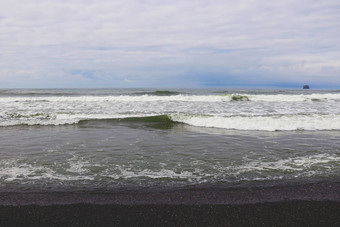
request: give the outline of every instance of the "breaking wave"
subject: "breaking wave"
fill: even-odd
[[[152,125],[156,127],[165,129],[170,128],[176,124],[184,124],[199,127],[216,128],[238,130],[280,131],[309,130],[340,130],[340,115],[332,114],[325,115],[319,114],[293,115],[246,116],[224,116],[202,115],[180,115],[176,114],[164,115],[128,115],[92,114],[50,114],[36,113],[28,115],[14,114],[8,114],[5,116],[0,116],[0,119],[5,119],[5,121],[0,121],[0,126],[31,125],[57,125],[76,124],[83,125],[88,123],[103,122],[105,121],[107,124],[124,123],[128,124],[133,123],[140,123]]]
[[[181,93],[176,91],[162,90],[155,90],[157,91],[149,92],[138,92],[133,94],[140,95],[149,95],[153,96],[151,95],[160,96],[171,96],[178,95]]]
[[[189,125],[203,127],[221,128],[225,129],[246,130],[278,131],[285,130],[340,130],[340,115],[284,115],[262,116],[233,116],[229,117],[213,116],[183,116],[172,116],[171,119],[175,121],[185,123]]]
[[[139,93],[139,95],[124,95],[88,96],[51,96],[27,97],[23,96],[17,97],[14,96],[10,97],[1,97],[0,102],[38,102],[42,101],[49,102],[100,102],[109,101],[132,102],[141,102],[164,101],[200,102],[217,102],[240,101],[270,102],[300,102],[311,101],[336,102],[340,101],[340,94],[311,94],[289,95],[282,94],[270,95],[237,94],[239,93],[232,94],[216,95],[196,95],[182,94],[172,91],[154,91],[156,92]]]

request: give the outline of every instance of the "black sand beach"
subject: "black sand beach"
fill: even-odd
[[[339,214],[340,206],[340,202],[322,201],[291,201],[285,202],[280,202],[236,205],[130,205],[106,205],[84,204],[62,205],[36,206],[38,205],[18,206],[0,206],[1,218],[1,226],[106,226],[339,226],[340,222],[340,218]]]
[[[55,192],[47,193],[39,192],[13,193],[1,193],[0,218],[0,226],[135,226],[340,226],[340,183],[323,183],[294,186],[239,189],[206,189],[148,192],[117,192],[113,193],[83,192]]]

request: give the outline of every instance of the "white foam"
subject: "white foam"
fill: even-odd
[[[18,102],[75,102],[79,103],[88,102],[108,102],[106,101],[115,102],[144,102],[167,101],[172,101],[195,102],[215,102],[230,101],[230,96],[212,95],[185,95],[163,96],[157,96],[147,95],[137,96],[121,95],[119,96],[83,96],[69,97],[65,96],[39,97],[40,98],[34,97],[1,97],[0,102],[11,102],[9,103]]]
[[[120,164],[116,165],[109,165],[106,163],[94,163],[74,157],[69,160],[70,168],[66,169],[63,162],[58,164],[57,169],[64,169],[59,173],[51,167],[42,166],[37,164],[29,164],[21,163],[17,160],[4,160],[0,161],[0,185],[16,182],[22,184],[39,183],[52,183],[51,180],[58,184],[64,181],[85,182],[101,181],[105,178],[111,178],[117,182],[121,182],[139,179],[144,181],[144,179],[154,181],[172,179],[168,182],[193,182],[197,183],[227,181],[225,182],[264,180],[291,179],[299,177],[311,177],[319,175],[325,175],[326,172],[333,174],[340,163],[340,156],[336,154],[320,154],[299,156],[273,160],[265,156],[257,159],[245,157],[237,163],[210,162],[205,160],[197,160],[190,163],[182,169],[173,169],[165,164],[160,168],[140,168],[133,164],[126,166]],[[101,166],[100,171],[93,172],[89,171],[95,166]]]
[[[172,101],[193,102],[221,102],[232,101],[232,96],[236,95],[247,96],[250,101],[282,102],[292,102],[311,101],[315,100],[324,101],[340,101],[340,94],[329,93],[323,94],[316,93],[314,94],[302,94],[296,95],[288,94],[266,95],[242,94],[234,93],[236,94],[220,95],[185,95],[161,96],[149,95],[133,96],[129,95],[109,96],[57,96],[35,97],[0,97],[0,103],[13,103],[34,102],[38,103],[51,102],[75,102],[79,103],[90,102],[146,102]]]
[[[87,167],[91,166],[90,162],[89,161],[85,161],[80,158],[73,156],[73,158],[69,159],[68,158],[68,162],[70,166],[66,171],[70,172],[75,173],[83,174],[89,172],[89,169]]]
[[[278,177],[283,178],[312,177],[318,174],[325,174],[324,171],[332,171],[331,165],[340,165],[340,157],[334,154],[318,154],[316,155],[312,155],[296,157],[288,158],[272,161],[268,161],[264,159],[255,160],[247,161],[247,159],[243,165],[228,168],[228,171],[235,174],[235,176],[246,175],[249,173],[256,173],[264,176],[254,178],[249,180],[274,180]],[[269,171],[281,172],[279,176],[265,173]],[[286,173],[284,177],[281,173],[282,171]]]
[[[294,102],[313,101],[340,101],[340,94],[310,94],[290,95],[279,94],[277,95],[247,95],[251,101],[255,101],[276,102]]]
[[[14,160],[5,160],[0,162],[1,166],[0,171],[0,179],[2,179],[6,182],[10,182],[17,181],[24,182],[44,179],[53,180],[67,181],[88,180],[93,180],[94,178],[90,176],[82,175],[70,175],[60,174],[50,168],[43,166],[28,164],[20,164]]]
[[[86,114],[67,114],[62,113],[58,114],[50,114],[49,118],[31,117],[27,117],[7,119],[3,121],[0,121],[0,126],[4,126],[27,125],[60,125],[75,124],[79,122],[81,120],[94,120],[109,119],[113,119],[133,117],[141,117],[152,116],[154,115],[136,114],[128,114],[130,115],[124,114],[90,114],[92,113]]]
[[[172,115],[171,119],[175,121],[185,123],[194,126],[204,127],[221,128],[227,129],[246,130],[261,130],[265,131],[288,130],[340,130],[340,115],[291,115],[257,116],[230,116],[226,117],[216,116],[190,115]]]
[[[126,169],[121,167],[117,167],[120,173],[118,174],[110,175],[110,177],[117,179],[122,178],[126,179],[133,178],[145,177],[154,179],[167,178],[176,179],[174,178],[181,179],[185,179],[190,178],[193,176],[191,172],[187,171],[178,172],[178,173],[173,170],[169,169],[151,170],[152,169],[135,170],[128,168]]]
[[[265,158],[261,159],[255,159],[247,160],[247,158],[237,165],[230,165],[224,166],[218,162],[214,164],[209,164],[203,160],[199,161],[193,161],[190,166],[187,167],[188,170],[182,171],[176,171],[164,168],[159,170],[145,169],[142,170],[129,167],[117,167],[115,173],[108,174],[107,176],[116,179],[144,178],[159,179],[165,178],[174,179],[180,179],[202,183],[215,180],[234,181],[235,176],[239,180],[243,181],[244,180],[274,180],[286,178],[309,177],[318,174],[320,170],[322,172],[327,171],[327,166],[331,172],[330,166],[340,164],[340,157],[335,154],[315,154],[317,155],[312,155],[293,157],[270,161]],[[249,179],[249,173],[253,176]],[[282,175],[282,171],[287,174]],[[271,174],[267,172],[273,171]],[[277,171],[279,175],[275,174]]]

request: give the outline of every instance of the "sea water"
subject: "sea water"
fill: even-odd
[[[10,89],[0,91],[0,191],[35,191],[94,190],[98,191],[140,189],[160,189],[214,187],[250,187],[323,182],[340,182],[340,90],[248,90],[226,89],[174,89],[168,90],[146,89]]]

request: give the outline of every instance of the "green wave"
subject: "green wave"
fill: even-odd
[[[311,101],[316,102],[320,102],[327,101],[327,99],[324,99],[312,98]]]
[[[174,121],[167,115],[155,115],[157,116],[136,117],[121,118],[107,119],[97,119],[85,120],[81,120],[77,123],[81,126],[86,126],[92,123],[114,124],[127,124],[132,127],[146,126],[148,127],[160,129],[170,129],[179,124],[181,123],[179,123]]]
[[[250,101],[249,97],[245,95],[236,95],[238,94],[234,95],[225,94],[221,96],[229,96],[231,99],[231,101]]]
[[[180,94],[180,92],[165,90],[155,90],[157,91],[149,92],[139,92],[135,94],[140,95],[148,95],[163,96],[167,96],[176,95]]]
[[[153,94],[158,95],[177,95],[180,93],[175,91],[162,90],[158,90],[154,92],[153,93]]]
[[[38,113],[26,115],[19,113],[6,113],[6,118],[19,119],[26,118],[26,119],[30,118],[43,119],[49,119],[51,116],[49,114],[43,113]]]
[[[237,95],[232,95],[231,97],[232,101],[249,101],[249,98],[247,96]]]

